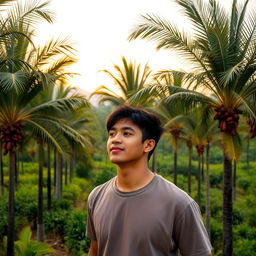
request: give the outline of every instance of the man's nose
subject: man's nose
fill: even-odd
[[[120,133],[116,133],[116,134],[112,139],[112,143],[120,143],[121,141],[121,134]]]

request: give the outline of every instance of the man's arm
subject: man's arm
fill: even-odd
[[[98,244],[96,240],[91,240],[91,243],[89,251],[88,256],[97,256]]]
[[[200,210],[198,205],[195,201],[191,201],[189,205],[188,204],[180,217],[176,222],[174,226],[174,237],[178,244],[181,255],[187,256],[194,255],[207,256],[211,256],[211,252],[212,248],[208,235],[203,223]]]

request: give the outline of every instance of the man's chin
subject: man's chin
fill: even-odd
[[[110,159],[110,161],[114,164],[118,164],[116,165],[121,164],[125,162],[124,160],[116,159]]]

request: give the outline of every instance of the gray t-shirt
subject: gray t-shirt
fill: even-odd
[[[199,208],[195,201],[186,193],[160,175],[156,174],[150,183],[140,189],[130,192],[120,192],[116,186],[116,177],[97,187],[90,194],[88,200],[88,213],[86,234],[89,238],[98,242],[98,256],[175,256],[178,248],[183,256],[208,256],[211,251],[211,245],[209,241],[207,233],[203,224]]]

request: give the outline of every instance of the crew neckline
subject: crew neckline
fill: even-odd
[[[121,191],[118,189],[116,183],[117,177],[116,175],[113,179],[112,185],[114,192],[120,196],[124,197],[128,197],[135,196],[142,193],[146,191],[156,183],[158,176],[157,174],[154,174],[154,176],[150,182],[143,187],[136,190],[127,192]]]

